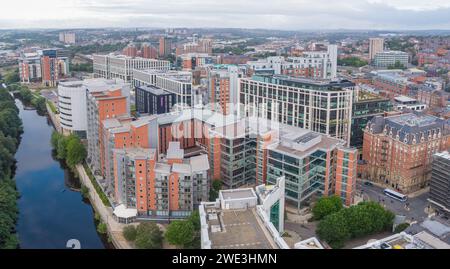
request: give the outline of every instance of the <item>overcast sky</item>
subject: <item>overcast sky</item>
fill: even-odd
[[[224,27],[257,28],[295,30],[314,29],[384,29],[388,30],[405,29],[450,29],[450,0],[445,0],[2,0],[0,6],[0,28],[70,28],[93,27]]]

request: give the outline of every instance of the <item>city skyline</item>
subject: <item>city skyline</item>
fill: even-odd
[[[51,28],[69,28],[124,27],[153,27],[157,28],[174,27],[247,28],[257,28],[294,30],[317,29],[346,29],[363,30],[367,29],[382,30],[418,30],[435,29],[450,30],[450,23],[447,16],[450,12],[450,2],[441,0],[424,1],[348,0],[331,3],[327,1],[293,0],[287,0],[282,2],[264,1],[248,1],[244,3],[233,0],[223,3],[200,0],[192,1],[166,1],[162,2],[150,0],[109,1],[101,0],[73,0],[67,1],[47,0],[36,2],[20,0],[2,4],[3,13],[0,22],[0,29]]]

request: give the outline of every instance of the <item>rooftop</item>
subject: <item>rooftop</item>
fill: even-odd
[[[173,94],[161,88],[151,85],[145,85],[138,87],[138,88],[150,93],[152,93],[154,95],[166,95]]]
[[[251,78],[254,80],[260,81],[268,83],[289,86],[308,89],[321,90],[339,90],[344,88],[353,87],[356,85],[352,82],[344,79],[339,80],[321,79],[314,79],[294,77],[283,75],[274,75],[266,76],[260,75],[256,75]]]
[[[275,141],[267,147],[270,149],[276,151],[280,151],[291,155],[297,158],[303,158],[320,149],[326,151],[334,149],[335,147],[344,145],[346,143],[344,141],[339,139],[330,137],[325,135],[300,128],[291,126],[285,126],[283,125],[280,129],[280,135],[281,139]]]
[[[442,152],[436,153],[435,156],[441,157],[447,159],[449,159],[450,161],[450,152],[448,151],[444,151]]]
[[[402,103],[408,103],[417,102],[417,100],[413,98],[407,97],[409,96],[402,96],[404,95],[400,96],[394,97],[395,101]]]
[[[254,210],[235,210],[211,211],[207,210],[207,221],[210,228],[209,233],[209,237],[211,241],[211,248],[216,249],[270,249],[274,248],[260,224],[257,216]]]
[[[251,188],[247,188],[243,189],[220,190],[221,195],[221,198],[222,196],[224,200],[243,199],[247,199],[256,198],[256,194],[254,192]]]

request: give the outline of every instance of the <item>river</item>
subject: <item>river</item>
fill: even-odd
[[[20,145],[16,154],[17,166],[15,178],[20,197],[18,201],[19,215],[17,230],[20,242],[20,247],[24,249],[57,249],[66,248],[67,240],[74,239],[79,240],[81,248],[96,249],[107,248],[109,244],[97,232],[94,217],[94,212],[89,202],[83,200],[81,193],[77,191],[80,187],[79,180],[72,175],[61,163],[52,156],[52,148],[50,142],[53,127],[46,117],[38,115],[35,110],[25,110],[21,102],[16,99],[16,104],[20,111],[20,117],[23,122],[24,131]]]

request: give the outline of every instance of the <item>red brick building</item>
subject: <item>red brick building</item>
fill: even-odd
[[[427,186],[431,175],[431,168],[432,156],[434,153],[449,149],[450,145],[450,128],[446,121],[433,116],[408,113],[389,117],[376,116],[368,123],[364,132],[363,151],[363,160],[364,164],[359,168],[363,178],[381,184],[404,193],[408,193],[416,191]]]

